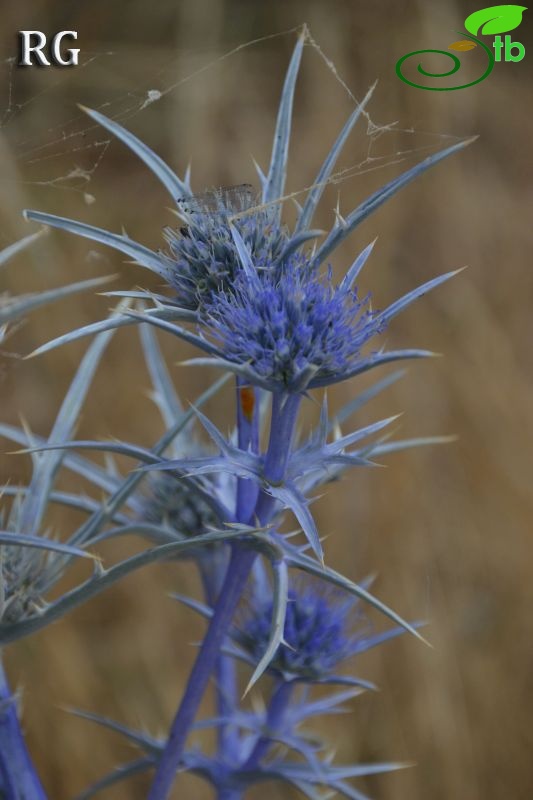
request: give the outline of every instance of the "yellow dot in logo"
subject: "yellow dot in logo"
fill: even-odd
[[[476,44],[470,40],[461,40],[451,44],[448,49],[451,49],[459,51],[467,51],[472,49],[476,47]]]

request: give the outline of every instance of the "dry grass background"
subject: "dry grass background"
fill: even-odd
[[[420,47],[442,46],[477,4],[472,2],[415,2],[195,0],[70,3],[32,0],[9,5],[3,0],[0,60],[13,55],[17,29],[78,30],[82,56],[97,55],[87,66],[68,70],[13,70],[3,63],[0,108],[16,104],[0,132],[0,234],[3,245],[28,232],[19,212],[25,206],[63,213],[117,230],[123,225],[139,240],[155,246],[169,217],[166,195],[142,165],[116,141],[107,149],[89,181],[59,180],[75,168],[92,169],[100,152],[93,144],[106,137],[92,128],[84,137],[57,142],[62,133],[87,127],[74,107],[76,102],[117,111],[140,108],[145,90],[177,82],[238,44],[306,22],[357,97],[377,78],[381,78],[370,112],[378,122],[399,120],[399,127],[459,135],[481,134],[479,142],[412,185],[362,226],[335,260],[337,269],[379,232],[380,240],[364,277],[380,305],[441,271],[468,264],[470,269],[396,320],[388,339],[396,345],[425,346],[446,354],[444,359],[411,367],[408,376],[372,405],[367,419],[403,410],[402,434],[457,433],[459,441],[451,446],[390,457],[388,469],[354,473],[316,506],[322,531],[328,531],[327,559],[354,578],[378,570],[377,593],[409,619],[429,615],[433,651],[406,637],[365,658],[358,670],[379,683],[383,691],[356,700],[353,714],[322,723],[340,759],[409,759],[418,767],[371,781],[366,787],[378,800],[524,800],[533,796],[533,624],[531,451],[533,419],[531,220],[532,54],[519,64],[500,64],[486,82],[462,92],[420,92],[397,81],[392,68],[399,55]],[[25,728],[51,798],[65,800],[130,753],[117,739],[65,714],[61,706],[89,709],[161,732],[168,726],[194,653],[195,621],[166,597],[167,589],[195,590],[190,568],[171,565],[147,569],[37,636],[10,647],[4,656],[13,681],[23,687]],[[254,180],[250,153],[266,164],[281,82],[293,42],[292,35],[269,39],[178,85],[160,101],[132,115],[127,124],[181,172],[192,158],[195,188]],[[160,432],[160,423],[146,395],[148,383],[135,333],[123,331],[113,341],[84,412],[79,435],[123,437],[149,445]],[[299,82],[289,186],[294,189],[308,184],[350,108],[350,100],[313,49],[307,48]],[[66,235],[54,234],[6,270],[10,291],[30,291],[97,274],[120,273],[116,287],[154,286],[140,269],[123,264],[119,255]],[[1,406],[3,420],[16,421],[22,412],[35,431],[46,434],[86,342],[26,363],[2,357]],[[104,298],[80,297],[34,315],[8,344],[23,353],[62,331],[104,316],[109,304]],[[354,178],[339,187],[345,210],[402,167],[397,165]],[[175,368],[174,373],[182,398],[191,400],[214,376]],[[1,479],[23,480],[29,467],[22,457],[1,456]],[[343,166],[364,160],[368,140],[359,132],[346,150]],[[204,785],[185,778],[176,790],[175,798],[209,798]],[[140,779],[105,795],[110,798],[144,798],[146,784]],[[380,141],[390,150],[427,143],[425,138],[389,134]],[[207,408],[220,423],[227,418],[233,401],[230,392]],[[531,22],[527,11],[516,37],[529,46]],[[331,393],[336,408],[356,387],[346,384]],[[180,360],[187,350],[162,340],[171,361]],[[323,202],[322,225],[328,224],[337,189]],[[266,787],[256,797],[290,797],[276,787]],[[58,514],[51,522],[60,528],[74,521]],[[97,199],[87,206],[80,187]]]

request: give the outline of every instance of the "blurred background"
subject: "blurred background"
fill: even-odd
[[[423,92],[398,81],[393,67],[402,54],[425,47],[447,48],[476,2],[238,0],[78,2],[30,0],[18,5],[3,0],[0,42],[0,246],[35,230],[20,218],[24,206],[66,215],[128,234],[154,248],[160,244],[162,228],[173,221],[164,189],[126,148],[87,122],[75,104],[82,103],[119,118],[182,174],[191,161],[194,188],[256,181],[252,158],[267,167],[280,90],[298,25],[305,21],[319,46],[357,99],[379,78],[369,112],[374,124],[398,123],[379,137],[371,137],[362,122],[344,151],[339,168],[359,167],[351,178],[325,192],[317,224],[329,227],[337,200],[345,213],[376,187],[454,138],[480,134],[475,144],[429,172],[364,223],[335,255],[334,268],[340,276],[356,252],[380,234],[362,283],[379,307],[434,275],[467,264],[470,268],[397,319],[386,337],[389,345],[431,348],[446,357],[410,367],[407,375],[359,416],[362,422],[401,411],[400,435],[458,434],[454,444],[387,457],[387,469],[353,472],[315,505],[329,563],[355,579],[377,572],[376,594],[408,619],[428,618],[432,651],[408,636],[368,655],[356,665],[359,676],[377,681],[382,691],[356,699],[352,714],[319,722],[339,759],[415,761],[417,767],[357,784],[378,800],[524,800],[533,796],[533,543],[532,444],[533,410],[533,271],[530,267],[533,141],[531,21],[528,10],[513,37],[527,46],[523,62],[497,64],[491,76],[475,87],[455,92]],[[100,713],[160,734],[168,728],[195,652],[197,620],[167,597],[170,590],[197,591],[192,570],[176,564],[147,568],[43,632],[6,649],[5,658],[11,681],[22,690],[25,730],[51,799],[66,800],[132,753],[119,739],[65,713],[69,706]],[[82,295],[34,314],[4,346],[0,359],[1,420],[16,423],[22,414],[34,431],[46,436],[87,342],[77,343],[32,361],[14,359],[64,331],[106,316],[109,298]],[[150,446],[161,433],[160,419],[147,396],[149,383],[135,331],[120,331],[109,348],[82,416],[79,437],[118,437]],[[309,185],[354,102],[315,47],[307,46],[298,83],[288,187],[293,192]],[[36,291],[96,275],[119,274],[112,288],[157,288],[157,281],[112,251],[66,234],[52,233],[2,271],[2,292]],[[20,29],[78,30],[79,67],[18,69],[13,63]],[[216,376],[173,365],[192,352],[161,336],[181,397],[188,402]],[[30,472],[26,457],[5,455],[11,444],[1,442],[0,481],[23,482]],[[224,427],[234,410],[230,390],[209,403],[207,412]],[[147,782],[141,777],[104,795],[110,798],[145,798]],[[174,797],[208,799],[211,792],[197,780],[184,778]],[[366,383],[338,386],[329,396],[336,409]],[[78,520],[60,512],[49,521],[52,530],[68,532]],[[268,785],[256,797],[287,798],[293,795]],[[105,555],[118,558],[127,547],[115,545]],[[149,90],[163,92],[159,101],[149,103]],[[219,58],[254,39],[257,43]]]

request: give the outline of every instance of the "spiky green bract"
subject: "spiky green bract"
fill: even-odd
[[[35,460],[31,483],[24,492],[15,492],[10,512],[0,509],[0,610],[0,627],[10,630],[40,616],[45,608],[45,596],[61,576],[69,560],[75,557],[87,557],[87,553],[71,544],[54,541],[43,533],[44,517],[53,492],[54,481],[63,455],[51,452]],[[26,748],[17,714],[15,699],[10,693],[0,665],[0,793],[7,798],[31,797],[37,800],[45,800],[45,795],[33,764]],[[71,434],[100,359],[111,336],[106,333],[91,344],[65,397],[50,437],[50,442]],[[5,330],[3,326],[34,308],[78,291],[101,284],[102,280],[94,280],[37,295],[4,302],[0,311],[0,340]],[[32,236],[11,248],[8,255],[13,255],[38,237]],[[0,489],[0,503],[4,493]]]
[[[42,229],[36,233],[31,234],[12,244],[4,248],[0,252],[0,269],[2,269],[10,260],[42,237],[44,233],[44,229]]]
[[[44,605],[44,596],[57,581],[64,571],[67,558],[90,558],[89,554],[75,547],[55,541],[43,536],[25,534],[21,528],[21,511],[27,495],[17,494],[4,530],[0,530],[0,623],[11,625],[33,616],[40,614]],[[2,520],[2,515],[0,511],[0,525]]]

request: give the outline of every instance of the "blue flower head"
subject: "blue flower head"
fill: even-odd
[[[269,668],[270,672],[280,674],[286,679],[317,681],[331,679],[337,666],[357,649],[356,638],[353,631],[355,600],[329,588],[317,581],[298,581],[289,591],[283,638],[284,643],[280,645]],[[268,644],[271,628],[273,605],[271,596],[256,598],[241,628],[240,644],[244,645],[254,660],[260,660]]]
[[[271,206],[255,206],[255,196],[251,186],[245,185],[213,190],[178,203],[180,213],[188,224],[177,231],[167,227],[165,234],[169,249],[167,264],[167,280],[176,293],[176,299],[181,307],[192,310],[200,309],[205,298],[212,298],[231,287],[240,268],[239,257],[230,226],[234,225],[258,267],[274,264],[281,259],[288,237],[286,230],[277,222],[277,210]]]
[[[294,253],[279,270],[258,267],[254,274],[239,272],[231,289],[213,297],[204,304],[202,332],[219,350],[227,361],[241,369],[250,381],[275,391],[304,391],[311,381],[332,382],[338,380],[359,363],[364,345],[384,328],[380,315],[369,307],[369,297],[359,298],[357,291],[343,285],[334,287],[330,269],[323,277],[304,255]]]

